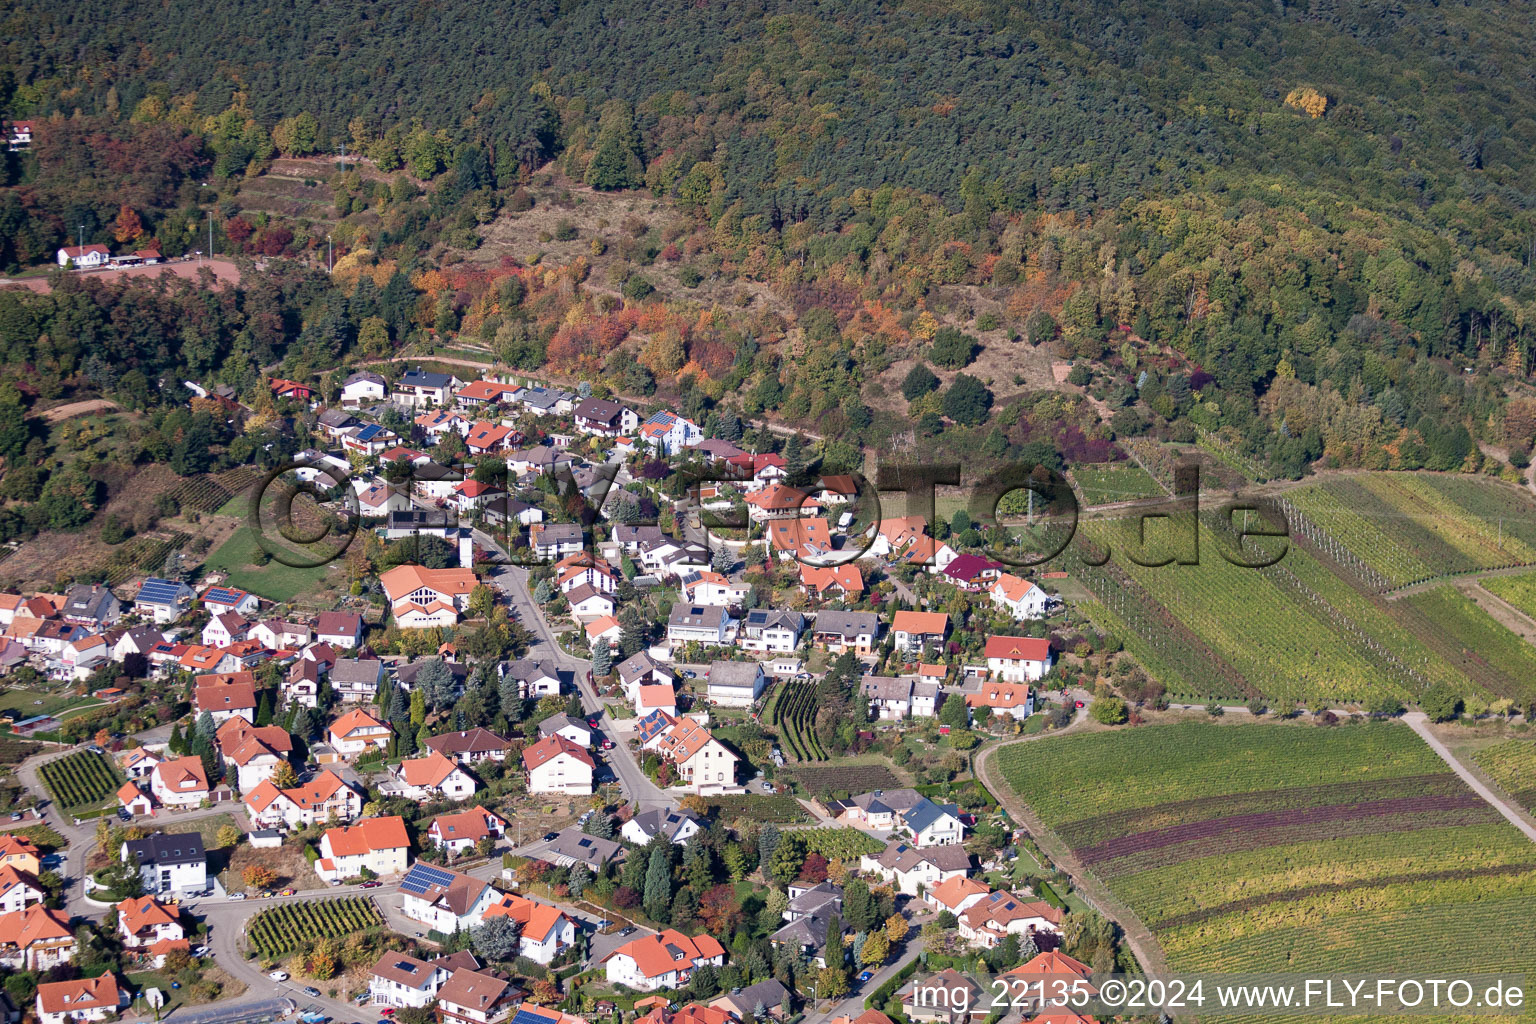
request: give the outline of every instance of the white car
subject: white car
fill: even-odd
[[[275,971],[269,972],[268,976],[271,980],[279,982],[287,981],[289,979],[289,975],[286,971],[277,970]]]
[[[229,895],[227,898],[231,901],[242,901],[248,898],[247,894],[243,892],[238,892]]]

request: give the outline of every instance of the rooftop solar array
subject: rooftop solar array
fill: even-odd
[[[246,596],[245,592],[234,589],[222,587],[213,587],[204,593],[204,603],[236,604]]]
[[[142,585],[137,596],[137,600],[151,602],[164,602],[169,603],[177,600],[180,584],[172,581],[159,578],[149,578]]]
[[[529,1009],[520,1008],[513,1017],[510,1024],[549,1024],[556,1019],[553,1015],[548,1015],[535,1012]]]
[[[419,861],[410,868],[400,884],[400,890],[421,896],[426,895],[428,891],[434,888],[448,889],[453,880],[453,873]]]

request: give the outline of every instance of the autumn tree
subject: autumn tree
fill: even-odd
[[[270,868],[260,865],[251,865],[243,870],[242,879],[249,888],[264,889],[271,887],[277,879],[276,873]]]
[[[113,236],[118,243],[128,243],[136,240],[144,234],[144,228],[138,213],[131,207],[125,204],[120,206],[113,228]]]

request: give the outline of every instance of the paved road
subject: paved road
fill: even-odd
[[[590,682],[591,662],[569,655],[558,644],[546,619],[533,600],[528,587],[529,570],[519,567],[503,567],[492,577],[496,587],[506,595],[517,618],[536,638],[527,656],[552,661],[561,673],[570,672],[581,696],[582,707],[588,715],[601,715],[600,726],[607,735],[616,735],[615,724]],[[624,793],[638,811],[675,807],[675,800],[645,776],[626,744],[616,743],[614,749],[604,752]]]
[[[855,981],[853,990],[842,1000],[821,1011],[808,1010],[803,1024],[821,1024],[841,1016],[856,1018],[864,1012],[864,1000],[904,967],[921,954],[924,944],[918,932],[919,925],[914,924],[906,940],[901,956],[886,965],[867,982],[860,984]]]
[[[1536,843],[1536,824],[1521,810],[1509,804],[1458,759],[1433,732],[1424,713],[1416,711],[1404,714],[1403,719],[1458,776],[1474,791],[1531,840]]]

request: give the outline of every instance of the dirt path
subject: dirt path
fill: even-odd
[[[1476,584],[1478,579],[1510,575],[1528,574],[1534,571],[1532,565],[1518,565],[1500,569],[1475,569],[1460,573],[1438,577],[1396,589],[1381,595],[1388,600],[1396,600],[1402,597],[1417,594],[1433,588],[1449,584],[1461,587],[1471,584]]]
[[[113,401],[102,399],[94,399],[74,402],[52,408],[42,414],[42,419],[51,424],[76,416],[105,411],[117,411],[121,408]]]
[[[1404,720],[1457,775],[1475,792],[1530,839],[1536,843],[1536,821],[1519,808],[1513,806],[1484,782],[1481,776],[1458,759],[1433,732],[1423,712],[1411,712],[1403,716]]]
[[[1003,747],[1071,733],[1086,725],[1088,721],[1085,708],[1066,729],[1044,733],[986,747],[976,758],[975,771],[980,780],[1016,821],[1022,825],[1055,866],[1069,875],[1076,890],[1091,907],[1120,926],[1127,943],[1149,977],[1160,977],[1169,974],[1165,955],[1152,932],[1131,909],[1116,899],[1103,884],[1088,872],[1071,851],[1034,813],[1017,795],[993,767],[993,754]]]

